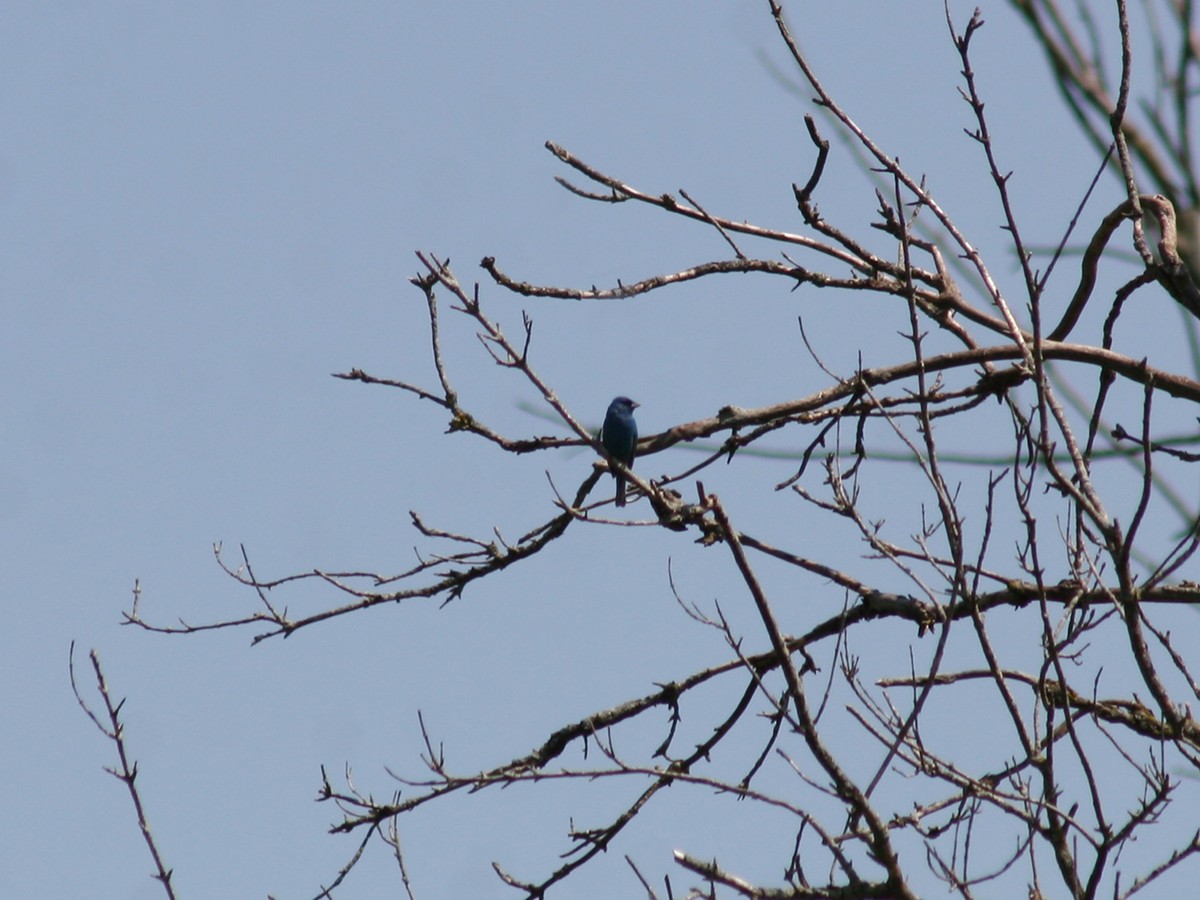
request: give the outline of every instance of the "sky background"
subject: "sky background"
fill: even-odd
[[[799,231],[790,183],[807,179],[814,155],[802,119],[813,108],[795,82],[765,2],[468,3],[5,3],[0,10],[0,170],[3,402],[0,511],[4,595],[0,894],[9,898],[160,897],[126,791],[101,769],[115,754],[77,707],[67,678],[69,644],[94,704],[85,653],[96,647],[123,713],[148,815],[181,897],[312,897],[348,858],[355,840],[325,835],[337,811],[313,802],[323,764],[337,781],[348,762],[366,790],[390,791],[383,767],[419,774],[418,708],[460,771],[524,754],[558,726],[729,655],[715,635],[686,625],[667,588],[667,558],[688,597],[710,602],[726,583],[725,560],[651,529],[579,529],[546,558],[469,590],[462,602],[379,608],[251,647],[252,630],[158,637],[119,624],[137,578],[147,620],[202,622],[246,613],[254,600],[214,564],[214,542],[236,566],[243,544],[260,578],[320,569],[398,572],[414,561],[409,509],[452,531],[515,537],[554,514],[546,474],[570,491],[592,464],[584,451],[508,459],[469,435],[446,435],[442,411],[397,392],[330,378],[351,368],[433,386],[416,250],[447,258],[467,284],[486,255],[512,276],[541,283],[611,286],[729,255],[713,230],[647,209],[592,204],[564,192],[553,176],[575,177],[542,147],[548,139],[651,193],[680,190],[721,215]],[[876,327],[884,302],[733,276],[620,303],[527,302],[484,285],[485,307],[515,336],[525,309],[536,319],[532,363],[576,415],[595,426],[615,393],[634,396],[643,435],[713,414],[726,403],[749,407],[804,395],[829,383],[799,343],[797,314],[840,371],[905,352],[895,331]],[[958,64],[939,4],[789,3],[798,36],[830,91],[887,150],[921,174],[1014,290],[1019,282],[958,90]],[[1044,64],[1006,7],[990,2],[973,61],[1030,241],[1057,242],[1096,163],[1059,107]],[[523,876],[548,871],[566,845],[567,792],[509,790],[429,809],[404,837],[418,897],[508,896],[487,865],[496,858]],[[465,406],[511,437],[554,430],[522,408],[535,397],[520,379],[489,364],[466,321],[444,310],[447,363]],[[769,489],[796,465],[710,468],[704,478],[749,523],[793,523],[821,553],[858,555]],[[823,213],[887,248],[865,225],[877,204],[856,160],[837,140],[817,199]],[[341,896],[397,896],[395,868],[377,844]],[[563,897],[608,885],[638,895],[617,853]],[[295,611],[329,606],[335,596],[310,584],[275,598]],[[664,868],[679,837],[646,829],[637,850]],[[684,448],[645,464],[645,475],[681,469],[691,458]],[[1120,186],[1104,181],[1097,210],[1116,205]],[[961,26],[975,3],[950,3]],[[1148,336],[1159,349],[1182,337]]]

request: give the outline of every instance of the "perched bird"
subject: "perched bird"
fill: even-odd
[[[626,396],[618,396],[609,405],[600,435],[601,443],[611,456],[632,468],[638,433],[637,426],[632,411],[640,405]],[[613,474],[616,481],[615,502],[617,506],[625,506],[626,479],[614,469]]]

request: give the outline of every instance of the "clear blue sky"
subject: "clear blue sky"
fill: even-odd
[[[67,682],[68,643],[98,649],[124,712],[152,827],[184,897],[309,897],[338,870],[353,842],[324,834],[336,811],[313,803],[322,763],[337,778],[349,762],[364,790],[389,791],[383,766],[417,774],[419,708],[461,769],[525,753],[562,722],[618,702],[729,653],[711,635],[689,631],[666,589],[666,558],[691,567],[683,581],[707,602],[723,563],[651,531],[581,532],[522,576],[502,577],[440,612],[429,603],[381,609],[250,648],[248,630],[169,639],[118,625],[138,578],[148,619],[208,621],[249,610],[252,598],[218,570],[211,549],[220,540],[231,562],[244,543],[261,578],[319,568],[400,571],[413,561],[410,508],[442,528],[484,534],[495,524],[516,535],[552,514],[545,470],[565,489],[589,469],[586,453],[505,460],[468,436],[445,436],[441,413],[399,393],[337,381],[329,373],[354,368],[432,385],[421,296],[408,284],[418,248],[449,257],[465,282],[487,254],[514,276],[540,282],[610,285],[727,255],[715,232],[644,210],[588,205],[552,182],[564,170],[541,146],[553,139],[605,170],[653,192],[685,190],[714,212],[799,229],[789,184],[806,178],[812,158],[801,117],[812,108],[774,75],[788,66],[764,3],[471,3],[7,3],[0,12],[0,173],[3,397],[0,513],[3,577],[0,895],[25,898],[104,897],[143,900],[159,896],[124,788],[100,770],[114,755],[76,706]],[[796,340],[796,313],[840,339],[838,367],[854,367],[858,315],[813,292],[743,277],[606,306],[523,302],[487,288],[484,301],[512,334],[525,308],[537,319],[533,362],[577,414],[596,425],[614,393],[638,398],[643,434],[714,413],[724,403],[748,406],[802,395],[824,383]],[[794,3],[792,15],[828,86],[883,144],[918,170],[984,248],[1001,247],[996,204],[980,194],[983,160],[961,130],[968,122],[940,4]],[[1034,241],[1056,240],[1093,167],[1052,98],[1044,68],[1001,3],[991,4],[975,63]],[[430,811],[406,840],[419,897],[507,896],[486,865],[497,858],[530,875],[552,866],[572,807],[515,791]],[[531,392],[487,363],[466,324],[447,315],[448,356],[465,404],[514,436],[548,429],[517,407]],[[819,200],[823,211],[860,227],[876,202],[837,143]],[[396,896],[394,868],[377,846],[344,896]],[[296,610],[332,603],[330,593],[306,586],[283,598]],[[615,853],[602,874],[637,894]],[[736,471],[712,470],[710,488],[739,489]],[[677,466],[680,456],[655,460],[648,475]],[[744,509],[768,521],[782,508]]]

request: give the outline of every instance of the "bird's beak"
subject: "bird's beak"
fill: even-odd
[[[639,407],[642,405],[635,401],[631,401],[631,407],[635,409]]]

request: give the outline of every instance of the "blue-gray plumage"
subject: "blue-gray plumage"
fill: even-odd
[[[611,456],[632,468],[638,434],[636,422],[633,417],[633,410],[640,405],[626,396],[618,396],[609,405],[601,431],[600,437],[602,444]],[[626,479],[614,470],[616,489],[615,501],[617,506],[625,506]]]

